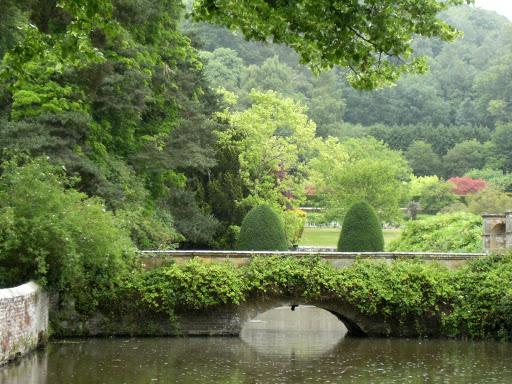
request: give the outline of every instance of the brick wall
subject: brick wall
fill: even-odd
[[[0,289],[0,366],[5,364],[9,361],[22,356],[28,353],[46,341],[47,337],[48,323],[49,299],[48,293],[40,286],[32,281],[28,283],[14,288]]]

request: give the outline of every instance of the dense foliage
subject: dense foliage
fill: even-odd
[[[337,251],[342,252],[382,252],[384,249],[384,241],[381,224],[376,214],[372,208],[368,203],[363,201],[353,204],[345,216],[337,246]]]
[[[211,92],[202,74],[199,57],[179,28],[182,5],[179,0],[159,0],[154,2],[97,0],[88,2],[70,0],[46,3],[28,0],[21,2],[8,1],[4,11],[13,16],[7,30],[20,30],[16,35],[20,40],[5,43],[2,52],[11,47],[0,66],[3,76],[0,85],[0,142],[3,150],[21,149],[33,156],[48,155],[51,163],[63,166],[67,175],[80,177],[74,187],[88,195],[102,198],[108,210],[113,212],[124,211],[123,216],[138,247],[153,249],[173,249],[178,241],[196,244],[207,244],[212,239],[218,224],[205,201],[203,183],[209,170],[216,165],[214,146],[216,138],[213,131],[220,126],[211,117],[218,108],[215,94]]]
[[[398,239],[391,242],[387,247],[389,251],[417,252],[450,252],[477,253],[482,251],[482,217],[465,212],[456,212],[451,214],[439,214],[419,220],[407,222]]]
[[[453,183],[446,182],[434,175],[435,176],[426,176],[413,179],[410,184],[410,192],[413,200],[419,202],[420,206],[425,214],[434,214],[452,205],[457,202],[458,196],[451,191],[456,187]]]
[[[323,137],[334,136],[342,141],[346,136],[360,138],[370,135],[389,145],[390,149],[404,151],[415,176],[436,175],[445,179],[453,176],[460,177],[474,168],[484,168],[510,173],[510,112],[505,106],[511,102],[508,92],[510,59],[510,23],[506,18],[482,9],[463,5],[451,8],[439,14],[439,18],[463,31],[465,36],[450,43],[415,36],[411,44],[417,55],[427,55],[431,71],[422,76],[403,76],[396,82],[396,86],[369,92],[359,92],[351,88],[344,78],[347,70],[336,68],[315,78],[303,67],[297,65],[299,58],[295,53],[283,46],[245,42],[240,34],[234,35],[225,30],[202,23],[198,25],[185,24],[184,27],[200,36],[204,44],[199,48],[213,55],[205,67],[220,68],[212,76],[217,84],[229,84],[229,90],[237,94],[242,106],[253,88],[261,91],[272,90],[302,103],[308,107],[307,115],[317,124],[317,135]],[[221,81],[223,64],[227,59],[237,63],[236,70],[240,74],[235,83],[229,76]],[[215,53],[219,49],[218,60]]]
[[[482,179],[489,183],[493,184],[499,187],[504,189],[508,192],[510,192],[512,185],[512,174],[505,174],[502,170],[485,169],[480,170],[473,170],[469,172],[465,175],[475,180]]]
[[[9,152],[18,148],[33,156],[48,155],[52,164],[63,166],[66,175],[79,178],[72,188],[103,200],[107,210],[121,217],[136,247],[150,249],[197,248],[233,248],[243,218],[252,207],[266,202],[282,217],[289,240],[296,241],[303,219],[291,213],[304,204],[305,185],[315,183],[316,204],[325,208],[326,218],[341,220],[348,207],[360,199],[370,202],[383,221],[396,222],[402,217],[398,207],[408,205],[408,184],[411,174],[461,177],[479,167],[503,174],[502,183],[510,176],[510,115],[506,107],[509,95],[496,84],[508,84],[510,34],[506,20],[483,10],[465,6],[451,7],[438,14],[445,4],[429,0],[416,1],[414,10],[395,0],[370,7],[366,4],[335,5],[307,34],[302,34],[303,23],[323,11],[322,2],[294,2],[309,12],[295,14],[296,8],[273,4],[239,5],[236,9],[244,14],[229,27],[249,27],[248,20],[259,20],[248,29],[260,33],[252,37],[261,41],[273,35],[274,45],[242,40],[244,35],[203,23],[194,25],[180,18],[186,9],[179,0],[109,0],[49,2],[5,0],[0,7],[0,54],[3,60],[0,66],[0,160],[6,160]],[[391,81],[398,85],[371,93],[355,91],[343,76],[347,69],[336,67],[315,77],[307,67],[298,64],[306,52],[317,68],[352,61],[352,81],[363,89]],[[234,14],[223,14],[230,1],[208,11],[187,1],[189,13],[222,24]],[[340,21],[336,12],[351,13],[350,22],[337,32],[339,41],[309,49]],[[404,71],[422,71],[420,55],[426,55],[432,71],[424,76],[395,76]],[[465,38],[451,43],[419,36],[454,37],[453,29],[446,22],[465,32]],[[378,26],[384,30],[363,38],[350,29],[357,25],[371,33]],[[395,4],[395,13],[375,19],[375,12],[387,12]],[[231,92],[223,100],[216,91],[219,85]],[[446,205],[434,203],[428,208],[433,214]],[[394,20],[405,11],[410,23]],[[267,29],[274,21],[286,30]],[[263,9],[274,15],[269,19],[257,13]],[[372,56],[374,52],[386,52],[386,56]],[[297,17],[296,26],[288,17]]]
[[[488,256],[469,262],[459,270],[452,271],[437,263],[427,263],[417,260],[398,260],[390,264],[370,259],[359,259],[349,266],[342,268],[336,268],[315,257],[296,258],[292,256],[276,256],[253,259],[249,264],[239,268],[230,263],[220,264],[205,264],[196,259],[182,265],[172,264],[140,274],[130,279],[117,303],[122,304],[122,297],[136,297],[137,311],[146,315],[163,313],[175,319],[182,313],[195,310],[203,310],[230,304],[238,305],[251,298],[294,297],[318,301],[325,300],[337,300],[354,306],[359,312],[384,320],[394,335],[413,336],[448,336],[452,337],[510,339],[512,330],[512,313],[510,307],[510,282],[512,267],[512,256],[503,256]],[[108,312],[113,316],[120,308],[111,306]]]
[[[453,311],[446,316],[444,320],[447,334],[453,336],[463,336],[475,338],[497,338],[512,341],[512,293],[510,283],[512,279],[512,258],[510,254],[505,256],[497,255],[488,256],[469,263],[455,272],[454,280],[455,293],[453,305]]]
[[[438,12],[448,7],[446,3],[462,4],[464,0],[450,0],[445,3],[432,0],[420,0],[413,8],[406,2],[394,1],[362,3],[358,2],[347,2],[335,3],[328,1],[297,0],[286,2],[261,2],[244,4],[234,1],[217,2],[209,0],[198,0],[194,2],[193,15],[196,20],[205,21],[240,31],[248,39],[264,42],[284,43],[296,51],[301,57],[301,63],[310,63],[314,70],[329,69],[336,65],[349,68],[351,83],[361,89],[373,89],[385,84],[393,83],[402,72],[422,73],[426,70],[423,58],[412,56],[413,50],[409,44],[413,34],[434,37],[449,41],[458,36],[454,28],[436,18]]]
[[[359,138],[349,138],[340,143],[333,137],[317,142],[317,155],[311,160],[310,164],[314,177],[317,204],[326,209],[325,214],[334,217],[340,221],[351,206],[360,201],[366,201],[379,212],[380,219],[390,222],[400,218],[399,206],[404,203],[407,193],[407,187],[406,183],[411,177],[410,169],[401,152],[391,150],[386,144],[371,137]]]
[[[17,157],[11,161],[2,163],[2,173],[0,180],[0,287],[7,287],[19,285],[31,280],[37,281],[53,291],[59,291],[70,295],[77,300],[77,305],[85,305],[90,308],[94,308],[100,295],[113,289],[133,268],[135,248],[120,220],[105,209],[105,205],[97,198],[91,198],[71,188],[73,181],[65,177],[64,172],[49,164],[46,158],[37,158],[23,165],[19,164],[21,158]]]
[[[277,214],[265,203],[255,207],[247,214],[242,223],[237,240],[237,249],[242,250],[286,251],[289,247],[289,241],[287,240],[283,224]]]
[[[479,191],[472,195],[466,197],[466,206],[461,209],[476,215],[481,215],[491,213],[502,213],[512,209],[512,197],[505,193],[503,188],[489,184],[486,189]]]

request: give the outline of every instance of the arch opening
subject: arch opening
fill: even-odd
[[[494,225],[491,230],[491,234],[494,235],[502,235],[506,233],[506,227],[505,223],[500,223],[495,225]]]
[[[254,326],[264,328],[262,322],[267,321],[264,317],[269,315],[265,313],[275,310],[281,311],[284,323],[284,330],[290,329],[293,325],[292,321],[303,319],[305,313],[304,310],[317,311],[317,316],[312,316],[314,322],[319,322],[320,316],[327,316],[331,318],[330,322],[336,324],[330,326],[332,330],[335,326],[344,327],[346,336],[352,337],[364,337],[378,335],[382,334],[386,335],[390,333],[385,324],[378,320],[360,313],[359,309],[348,303],[337,301],[324,300],[317,302],[309,300],[305,301],[295,298],[276,298],[272,299],[248,301],[240,313],[240,332],[249,326],[254,328]],[[294,314],[299,314],[291,318],[289,316]]]
[[[326,309],[311,305],[290,304],[276,307],[259,314],[245,323],[242,330],[256,330],[260,329],[265,330],[280,331],[303,332],[323,332],[323,331],[347,333],[348,329],[346,328],[344,318]]]
[[[359,326],[357,323],[343,315],[331,310],[325,309],[327,311],[336,317],[337,319],[343,323],[347,330],[346,338],[347,337],[366,337],[367,335]]]
[[[250,347],[261,354],[275,356],[285,356],[297,358],[309,358],[331,352],[347,334],[347,329],[337,316],[327,310],[311,305],[288,304],[273,308],[259,314],[245,323],[240,334],[241,339]]]
[[[490,243],[491,249],[497,249],[505,247],[506,233],[506,227],[505,223],[498,223],[492,227],[490,235]]]

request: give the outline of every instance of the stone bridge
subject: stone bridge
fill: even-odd
[[[81,333],[86,335],[95,336],[114,334],[119,335],[221,335],[232,336],[239,335],[244,325],[266,311],[283,306],[289,306],[291,311],[297,305],[312,305],[330,312],[343,322],[351,335],[356,336],[404,336],[403,331],[398,324],[391,324],[374,315],[370,316],[361,313],[355,305],[339,300],[326,301],[292,297],[276,297],[269,299],[250,297],[239,305],[225,305],[217,308],[178,313],[177,324],[172,324],[168,318],[139,318],[129,317],[113,320],[107,320],[101,316],[89,319],[85,323],[75,324],[68,320],[64,328],[68,328],[69,334]],[[453,269],[458,267],[468,260],[480,257],[485,254],[384,253],[351,253],[323,252],[316,253],[327,262],[340,268],[354,262],[357,257],[382,259],[390,263],[394,260],[402,258],[420,258],[430,262],[442,263]],[[164,252],[148,251],[141,256],[147,268],[154,268],[170,257],[178,264],[196,257],[206,262],[230,262],[240,266],[248,262],[252,256],[272,255],[279,252],[237,252],[215,251],[168,251]],[[305,257],[312,252],[283,252],[298,257]]]
[[[177,323],[173,323],[167,316],[161,314],[157,317],[142,317],[132,314],[126,316],[122,318],[112,319],[99,314],[81,322],[75,317],[76,322],[69,316],[60,323],[60,331],[69,336],[110,336],[114,335],[147,336],[238,336],[246,324],[261,314],[276,308],[288,306],[292,310],[301,305],[312,305],[325,310],[336,316],[346,327],[350,336],[365,337],[403,336],[397,328],[375,315],[369,316],[362,314],[356,306],[337,300],[316,301],[299,298],[280,297],[267,299],[257,298],[249,298],[239,305],[231,304],[203,310],[188,310],[182,313],[177,313]]]
[[[289,305],[291,311],[300,305],[312,305],[325,310],[336,316],[348,328],[348,335],[360,337],[369,336],[392,336],[395,332],[392,326],[375,316],[365,316],[355,306],[339,301],[320,301],[288,298],[259,299],[249,299],[240,305],[230,305],[206,311],[196,311],[179,314],[178,327],[171,334],[195,335],[228,336],[235,336],[239,335],[244,326],[259,315],[273,309]]]

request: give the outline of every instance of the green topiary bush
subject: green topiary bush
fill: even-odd
[[[237,241],[237,249],[242,250],[257,250],[280,251],[285,251],[289,249],[289,245],[287,240],[282,222],[276,213],[266,204],[262,204],[253,208],[246,216],[243,221]]]
[[[380,221],[372,208],[365,202],[358,202],[353,205],[347,213],[343,222],[342,229],[339,239],[337,249],[340,252],[380,252],[384,250],[384,240]]]

